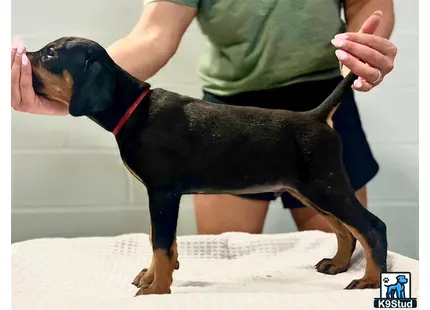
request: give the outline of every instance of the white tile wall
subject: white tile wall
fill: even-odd
[[[83,118],[40,116],[12,113],[12,241],[49,236],[67,236],[111,235],[138,231],[147,232],[149,217],[147,207],[146,190],[128,174],[121,162],[112,136],[87,119]],[[370,208],[389,224],[390,249],[414,257],[418,256],[418,0],[394,0],[397,12],[395,33],[392,38],[399,48],[395,70],[380,87],[367,94],[356,94],[366,132],[381,167],[380,175],[369,185]],[[95,40],[106,46],[127,33],[138,19],[141,8],[141,0],[118,1],[114,0],[37,1],[13,0],[12,5],[12,37],[19,36],[25,40],[29,50],[38,49],[49,41],[65,35],[84,36]],[[202,96],[197,71],[197,60],[205,45],[205,41],[194,22],[187,32],[176,55],[150,82],[155,86],[198,97]],[[291,231],[295,229],[288,212],[282,210],[277,201],[271,207],[265,226],[266,233]],[[191,197],[183,197],[179,222],[179,234],[187,234],[196,232]],[[395,229],[401,220],[402,230]]]

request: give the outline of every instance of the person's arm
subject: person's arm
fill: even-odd
[[[132,75],[141,80],[145,80],[151,77],[163,67],[175,53],[179,45],[183,35],[197,13],[197,9],[193,7],[166,1],[157,1],[146,5],[139,21],[130,34],[112,44],[107,50],[114,61],[121,67]]]
[[[123,69],[141,80],[145,80],[152,76],[166,64],[176,51],[183,35],[196,14],[197,8],[165,1],[151,3],[145,6],[140,19],[130,34],[112,44],[107,50],[114,61]],[[47,115],[68,115],[68,105],[44,98],[35,94],[32,84],[31,64],[25,54],[25,49],[23,41],[18,41],[12,48],[11,54],[12,62],[11,74],[12,78],[11,93],[11,105],[14,110],[22,112]]]

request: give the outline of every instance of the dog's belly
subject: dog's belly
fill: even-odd
[[[268,193],[266,192],[275,193],[281,193],[293,188],[283,185],[256,185],[254,186],[239,188],[232,189],[226,188],[220,188],[216,189],[212,188],[206,188],[188,189],[183,192],[183,194],[227,194],[236,195],[251,194]]]

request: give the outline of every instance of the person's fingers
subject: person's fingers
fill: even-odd
[[[376,81],[379,77],[378,69],[373,68],[359,60],[352,55],[342,50],[336,50],[335,53],[338,59],[342,64],[350,69],[353,73],[367,81]]]
[[[18,108],[21,102],[20,85],[20,81],[22,61],[22,53],[24,49],[24,45],[22,41],[17,42],[17,48],[11,70],[11,100],[12,105],[14,108]]]
[[[13,64],[13,63],[17,50],[18,41],[16,40],[12,43],[11,50],[11,68]]]
[[[382,17],[382,12],[380,11],[375,11],[363,24],[358,33],[362,33],[373,34],[376,32],[377,27],[378,27]]]
[[[28,104],[31,104],[35,102],[35,93],[33,87],[31,70],[31,66],[30,62],[28,58],[24,53],[22,56],[21,78],[20,81],[20,89],[22,101]]]
[[[336,35],[332,43],[337,49],[335,53],[340,62],[343,66],[348,68],[359,77],[353,84],[352,88],[358,91],[365,92],[369,91],[376,86],[373,81],[381,82],[385,74],[393,70],[394,66],[394,59],[397,53],[397,48],[388,40],[379,36],[374,35],[382,19],[382,11],[376,11],[364,22],[358,32],[349,32]]]
[[[361,78],[357,78],[359,79],[355,80],[352,87],[356,90],[362,92],[366,92],[370,91],[373,87],[373,85],[366,81]]]
[[[382,54],[380,52],[365,45],[360,44],[347,40],[335,39],[332,40],[332,44],[337,48],[341,49],[345,51],[361,61],[379,69],[384,75],[392,71],[394,67],[394,63],[393,59]]]
[[[397,49],[395,45],[387,39],[382,37],[369,34],[347,33],[336,35],[334,39],[336,40],[351,41],[363,45],[365,45],[371,48],[380,52],[381,54],[389,56],[393,58],[397,55]]]

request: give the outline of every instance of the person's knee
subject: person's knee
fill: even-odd
[[[300,208],[295,208],[291,209],[291,214],[293,218],[297,228],[300,231],[306,231],[317,230],[327,232],[333,232],[329,224],[325,219],[318,211],[311,207],[302,207]]]
[[[269,203],[268,201],[246,199],[241,197],[230,195],[195,195],[194,198],[196,222],[198,234],[219,234],[225,232],[233,232],[262,233]]]

